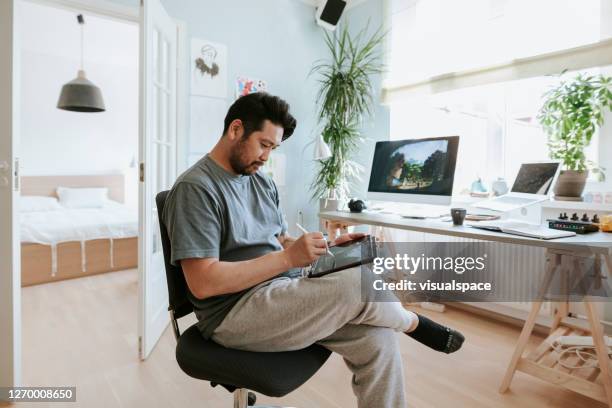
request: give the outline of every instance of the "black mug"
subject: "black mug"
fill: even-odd
[[[463,222],[466,216],[467,212],[465,208],[453,208],[450,210],[453,223],[453,224],[458,226],[463,225]]]

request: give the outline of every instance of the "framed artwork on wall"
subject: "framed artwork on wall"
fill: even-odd
[[[227,98],[227,46],[202,39],[193,38],[191,41],[191,94],[195,95],[220,98]]]

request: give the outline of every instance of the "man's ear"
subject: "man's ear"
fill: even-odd
[[[240,139],[244,133],[244,128],[241,120],[240,119],[236,119],[231,122],[229,127],[228,130],[228,137],[230,141],[235,141]]]

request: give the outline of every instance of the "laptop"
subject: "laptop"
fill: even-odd
[[[539,162],[523,163],[520,168],[511,190],[508,194],[482,201],[474,204],[474,207],[496,211],[505,212],[548,200],[550,190],[557,178],[560,167],[560,163],[555,161]]]

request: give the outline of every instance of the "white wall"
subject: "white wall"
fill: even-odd
[[[20,161],[23,175],[109,174],[126,171],[133,157],[137,158],[138,144],[138,25],[85,15],[85,68],[88,78],[101,88],[107,111],[100,113],[82,113],[59,110],[56,106],[62,85],[75,77],[79,65],[80,35],[75,12],[23,2],[21,16],[21,130]],[[138,190],[134,174],[128,183],[133,191]],[[132,199],[128,191],[127,198]]]

